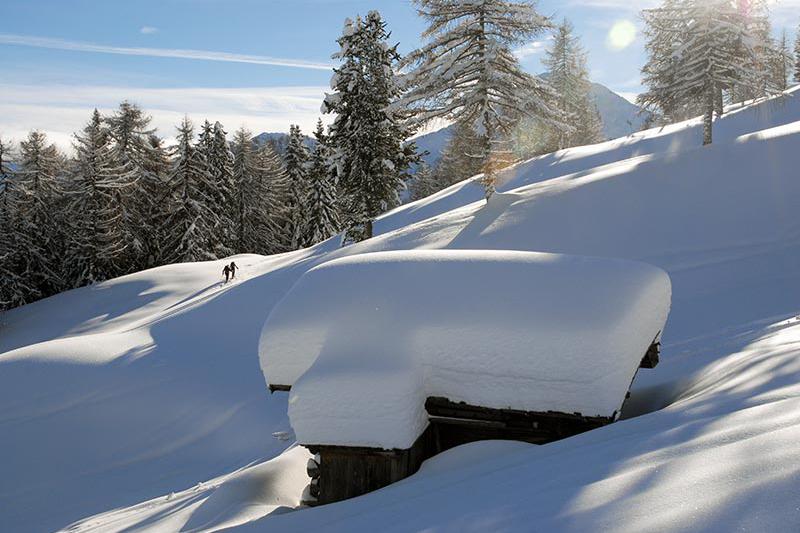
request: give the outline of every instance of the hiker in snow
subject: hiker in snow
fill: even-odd
[[[230,266],[226,264],[223,269],[223,273],[225,277],[225,282],[226,284],[229,280],[230,275],[231,277],[231,268]]]
[[[235,273],[236,271],[239,267],[232,261],[229,267],[231,274],[231,279],[234,279],[235,277]]]

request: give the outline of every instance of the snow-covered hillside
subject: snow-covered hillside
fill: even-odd
[[[274,257],[241,256],[242,280],[220,287],[221,262],[167,266],[54,297],[3,315],[0,348],[0,531],[48,531],[74,523],[74,530],[211,530],[242,524],[240,531],[310,531],[438,530],[659,531],[796,530],[800,522],[800,322],[795,317],[800,309],[800,178],[800,91],[732,111],[717,123],[714,146],[701,148],[701,123],[693,121],[592,146],[567,150],[522,163],[504,173],[499,193],[486,206],[479,184],[467,181],[385,215],[376,225],[378,237],[340,250],[336,238],[310,249]],[[289,512],[298,502],[306,456],[297,447],[279,456],[292,442],[285,394],[269,395],[259,369],[257,347],[261,329],[272,307],[307,269],[333,258],[373,251],[432,248],[529,250],[641,260],[667,270],[673,282],[673,307],[665,334],[662,365],[637,379],[622,422],[542,447],[516,443],[477,443],[449,451],[425,464],[418,474],[386,489],[338,504]],[[489,280],[464,290],[491,291]]]

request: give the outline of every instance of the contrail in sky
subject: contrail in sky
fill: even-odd
[[[171,49],[136,47],[124,47],[112,46],[50,38],[0,33],[0,44],[73,51],[138,56],[228,62],[254,64],[318,70],[329,70],[333,67],[329,64],[295,59],[279,58],[267,56],[187,49]]]

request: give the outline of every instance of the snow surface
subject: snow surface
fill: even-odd
[[[479,406],[542,412],[553,411],[611,418],[618,414],[643,355],[663,329],[669,309],[670,285],[668,276],[659,269],[635,262],[526,252],[446,250],[425,250],[363,254],[328,262],[307,272],[273,310],[262,333],[261,364],[269,383],[293,386],[289,402],[289,417],[299,442],[408,449],[429,424],[424,404],[427,397],[442,397]]]
[[[221,288],[221,262],[163,267],[60,295],[2,315],[0,323],[0,531],[51,531],[99,513],[129,511],[124,527],[94,516],[95,529],[176,531],[169,519],[180,510],[165,498],[275,457],[287,446],[272,433],[290,432],[285,394],[266,395],[257,357],[260,331],[270,311],[304,272],[336,257],[383,250],[492,248],[625,258],[644,261],[666,270],[672,280],[673,300],[661,364],[653,372],[639,372],[622,422],[544,446],[510,450],[501,443],[476,444],[480,450],[452,450],[453,469],[425,471],[383,490],[338,504],[266,517],[237,527],[237,531],[530,530],[534,524],[543,531],[794,531],[800,529],[800,324],[800,219],[796,214],[800,199],[800,101],[796,89],[779,98],[734,111],[715,122],[715,145],[701,149],[700,122],[693,121],[589,147],[567,150],[517,165],[505,174],[501,193],[485,206],[479,185],[469,181],[385,215],[377,224],[378,237],[340,250],[336,238],[308,250],[267,258],[236,258],[243,279]]]

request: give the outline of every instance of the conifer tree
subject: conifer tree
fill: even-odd
[[[666,0],[662,7],[644,11],[650,56],[642,74],[649,90],[639,98],[645,106],[671,110],[687,104],[701,106],[704,114],[704,145],[711,144],[714,113],[722,113],[722,93],[736,86],[752,88],[759,83],[759,75],[753,68],[756,40],[748,30],[747,19],[731,0]]]
[[[62,246],[58,239],[59,233],[56,203],[61,192],[58,185],[58,176],[63,162],[55,146],[48,144],[45,133],[33,130],[20,145],[19,169],[13,176],[13,189],[10,198],[10,208],[15,218],[13,242],[21,256],[16,268],[19,275],[27,279],[31,292],[22,296],[26,302],[55,293],[63,287],[64,282],[60,274]]]
[[[171,172],[167,183],[170,194],[169,208],[163,218],[162,224],[164,239],[164,261],[170,263],[218,259],[214,233],[217,222],[209,206],[214,199],[207,195],[212,186],[213,178],[206,161],[194,144],[194,132],[192,122],[186,117],[178,128],[178,142]]]
[[[166,196],[163,176],[156,175],[155,170],[163,165],[164,153],[151,140],[156,131],[150,127],[151,118],[136,105],[124,100],[116,112],[105,119],[112,142],[112,157],[120,173],[114,177],[114,190],[112,205],[118,214],[119,231],[127,234],[126,240],[129,244],[124,259],[117,264],[117,273],[122,274],[154,265],[158,252],[158,234],[150,230],[157,222],[161,215],[157,202]]]
[[[205,160],[212,179],[208,182],[209,187],[205,194],[210,200],[207,208],[214,213],[215,226],[213,228],[213,235],[208,236],[215,252],[220,257],[230,255],[235,238],[231,213],[233,190],[233,155],[228,144],[223,126],[217,121],[213,126],[207,119],[202,127],[197,146],[198,155]]]
[[[480,137],[470,125],[465,123],[457,123],[452,126],[452,134],[442,152],[442,156],[434,171],[434,180],[438,191],[456,183],[480,174],[483,168],[483,156]]]
[[[0,291],[0,311],[24,304],[29,295],[35,292],[32,288],[26,286],[27,281],[19,275],[19,270],[22,263],[22,243],[16,242],[19,232],[16,226],[18,222],[12,210],[13,171],[10,166],[11,152],[11,145],[0,139],[0,237]]]
[[[773,84],[777,91],[785,91],[789,86],[789,82],[792,72],[792,54],[790,49],[786,29],[781,31],[781,36],[777,41],[772,60]]]
[[[798,26],[796,34],[796,38],[794,48],[794,81],[800,84],[800,24]]]
[[[120,222],[121,213],[114,206],[117,178],[123,172],[116,164],[111,150],[110,138],[104,126],[99,112],[95,109],[90,120],[81,133],[75,135],[74,149],[76,153],[74,167],[70,177],[70,186],[67,205],[71,216],[69,222],[69,245],[66,256],[70,287],[76,287],[110,278],[117,274],[128,244],[127,235]]]
[[[325,240],[336,234],[339,230],[340,226],[336,194],[337,190],[335,174],[331,172],[330,163],[330,148],[328,139],[321,120],[319,120],[314,134],[316,143],[307,166],[308,176],[308,191],[305,203],[307,214],[307,218],[305,226],[305,245],[309,246]]]
[[[290,125],[289,142],[284,156],[287,179],[288,194],[286,207],[288,227],[287,232],[290,237],[290,249],[297,249],[306,246],[307,238],[308,207],[306,202],[309,196],[309,180],[307,163],[310,156],[304,137],[298,125]]]
[[[429,165],[424,162],[420,162],[414,175],[411,181],[409,197],[410,201],[415,201],[429,196],[439,191],[439,185],[433,172]]]
[[[289,202],[289,181],[283,160],[270,143],[266,143],[256,151],[257,174],[258,178],[257,187],[259,192],[260,211],[269,215],[264,218],[263,234],[265,238],[263,244],[266,253],[277,253],[290,250],[291,239],[292,235],[288,233],[290,214],[287,206]]]
[[[558,129],[550,133],[554,150],[599,142],[603,139],[601,119],[591,96],[591,83],[588,76],[586,53],[574,33],[574,26],[565,19],[557,28],[551,45],[547,50],[543,63],[547,70],[547,80],[556,93],[555,105],[565,119],[576,126],[572,130]]]
[[[241,127],[234,135],[232,146],[234,158],[233,171],[234,192],[232,205],[236,239],[235,253],[248,253],[271,254],[280,250],[278,219],[278,209],[275,202],[275,195],[270,186],[275,180],[282,178],[282,170],[278,157],[268,145],[257,151],[253,144],[251,132]]]
[[[777,46],[772,36],[772,29],[769,14],[768,0],[735,0],[736,8],[742,19],[749,41],[749,51],[744,48],[739,60],[747,65],[749,79],[734,85],[729,92],[734,103],[761,98],[778,90],[779,85],[776,81],[776,70]]]
[[[332,94],[328,94],[323,104],[323,112],[337,114],[330,130],[332,157],[341,195],[341,211],[345,216],[342,222],[347,229],[349,241],[372,237],[372,222],[375,217],[399,204],[399,191],[403,188],[409,165],[417,160],[415,143],[406,141],[411,131],[404,125],[396,104],[400,91],[393,70],[400,57],[395,48],[386,43],[390,35],[379,13],[372,10],[364,19],[346,20],[342,36],[338,40],[341,49],[332,57],[341,61],[331,82]]]
[[[512,49],[537,37],[551,26],[549,19],[538,13],[534,2],[499,0],[474,0],[467,2],[452,0],[414,0],[420,14],[429,24],[423,36],[427,43],[406,58],[405,65],[413,69],[404,79],[408,89],[402,103],[414,113],[412,123],[417,126],[439,118],[458,123],[474,129],[481,143],[474,149],[479,150],[487,199],[493,193],[497,169],[511,162],[510,136],[514,125],[522,116],[533,116],[556,127],[570,129],[560,119],[553,105],[554,93],[545,81],[522,70]]]

